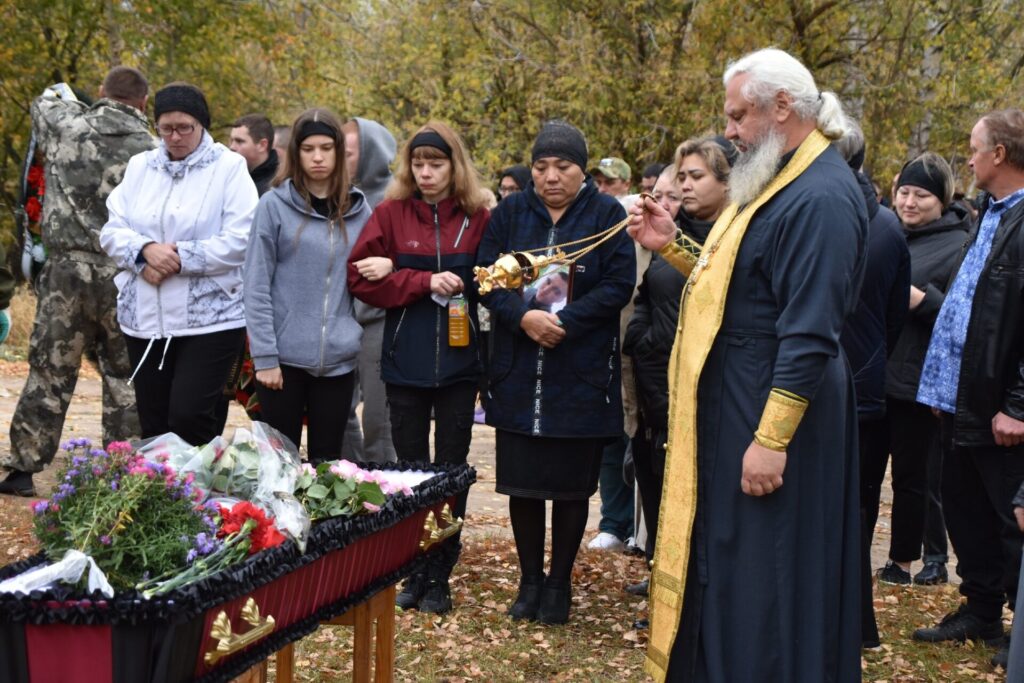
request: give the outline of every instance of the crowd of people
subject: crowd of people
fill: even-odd
[[[601,519],[591,549],[638,549],[649,561],[651,578],[626,590],[650,598],[648,670],[658,681],[860,681],[861,650],[881,644],[873,612],[871,548],[886,468],[892,469],[892,536],[879,582],[932,585],[949,581],[947,535],[957,556],[963,605],[912,638],[930,642],[980,640],[997,648],[992,662],[1024,677],[1024,625],[1005,635],[1001,611],[1016,604],[1024,530],[1024,112],[1011,108],[982,115],[969,135],[975,197],[967,201],[947,160],[931,151],[907,161],[884,197],[863,170],[869,148],[857,123],[797,59],[770,48],[742,57],[724,71],[726,130],[693,132],[668,163],[647,164],[635,195],[631,165],[614,155],[593,160],[584,133],[564,119],[539,124],[527,164],[508,167],[488,190],[460,133],[441,121],[426,121],[402,144],[380,123],[313,107],[282,128],[257,113],[235,119],[228,148],[214,139],[207,96],[194,84],[171,82],[153,95],[154,139],[145,116],[150,86],[135,68],[114,67],[93,104],[64,98],[51,88],[32,105],[32,122],[46,170],[43,238],[49,257],[35,286],[40,301],[30,346],[30,374],[14,415],[0,494],[35,495],[34,476],[53,459],[83,353],[95,354],[103,377],[105,441],[174,434],[199,445],[221,433],[241,375],[251,366],[255,389],[245,406],[297,445],[304,439],[308,459],[466,463],[475,419],[496,431],[496,491],[506,495],[521,575],[510,618],[562,625],[572,616],[572,569],[586,530],[590,497],[601,493]],[[515,251],[546,255],[627,224],[584,254],[539,273],[528,287],[478,293],[473,271]],[[455,535],[401,588],[399,607],[443,614],[453,608],[448,582],[462,545]],[[550,555],[545,567],[546,501],[552,501]]]

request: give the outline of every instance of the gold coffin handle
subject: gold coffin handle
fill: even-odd
[[[458,533],[463,525],[463,520],[453,516],[450,506],[446,503],[443,507],[439,518],[445,525],[440,527],[433,510],[429,511],[425,521],[422,538],[420,542],[420,549],[426,551],[434,545]]]
[[[221,611],[213,622],[209,636],[217,641],[217,646],[205,653],[204,660],[208,665],[213,665],[221,659],[231,655],[243,649],[271,633],[275,627],[275,620],[269,614],[265,619],[261,619],[260,610],[254,599],[250,597],[243,607],[241,614],[242,620],[253,628],[242,634],[234,634],[226,611]]]

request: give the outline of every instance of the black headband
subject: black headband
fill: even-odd
[[[429,146],[438,149],[450,159],[452,158],[452,149],[440,134],[431,130],[427,130],[419,133],[414,136],[409,145],[410,153],[419,147]]]
[[[946,201],[944,181],[939,174],[930,174],[924,163],[920,161],[914,161],[907,164],[901,172],[897,184],[897,188],[907,185],[919,187],[926,190],[934,195],[945,205]]]
[[[306,120],[300,127],[296,137],[297,141],[296,144],[300,144],[305,139],[314,135],[324,135],[337,142],[337,133],[334,128],[321,121],[315,120]]]

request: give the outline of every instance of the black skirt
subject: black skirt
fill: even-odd
[[[587,500],[597,491],[603,448],[608,440],[603,438],[563,438],[535,437],[502,430],[496,430],[496,492],[512,496],[552,500]]]

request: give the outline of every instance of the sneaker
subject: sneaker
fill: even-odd
[[[643,597],[648,596],[649,588],[649,579],[644,579],[644,580],[636,584],[627,585],[625,589],[626,592],[632,595]]]
[[[921,570],[913,577],[913,583],[917,585],[936,585],[948,583],[948,574],[947,569],[944,563],[936,562],[926,562]]]
[[[601,531],[588,545],[588,549],[595,550],[623,551],[625,546],[622,540],[610,533]]]
[[[898,585],[909,585],[912,583],[911,574],[893,561],[889,560],[884,567],[877,572],[879,582],[884,583]]]
[[[934,627],[921,628],[914,631],[912,635],[913,640],[927,642],[940,642],[949,641],[964,642],[969,639],[975,641],[980,640],[990,646],[999,646],[1004,644],[1005,640],[1001,618],[985,620],[969,612],[966,604],[962,604],[957,611],[948,614]]]
[[[631,627],[635,630],[647,630],[649,627],[649,619],[645,618],[635,619]]]
[[[32,473],[15,470],[11,470],[3,481],[0,481],[0,494],[4,494],[27,497],[34,497],[36,493],[34,486]]]
[[[404,610],[413,609],[417,608],[424,594],[426,587],[426,576],[420,572],[409,577],[404,583],[401,591],[396,597],[396,606]]]
[[[444,614],[450,611],[453,606],[451,598],[449,586],[447,580],[441,581],[429,580],[425,591],[417,606],[422,613]]]

